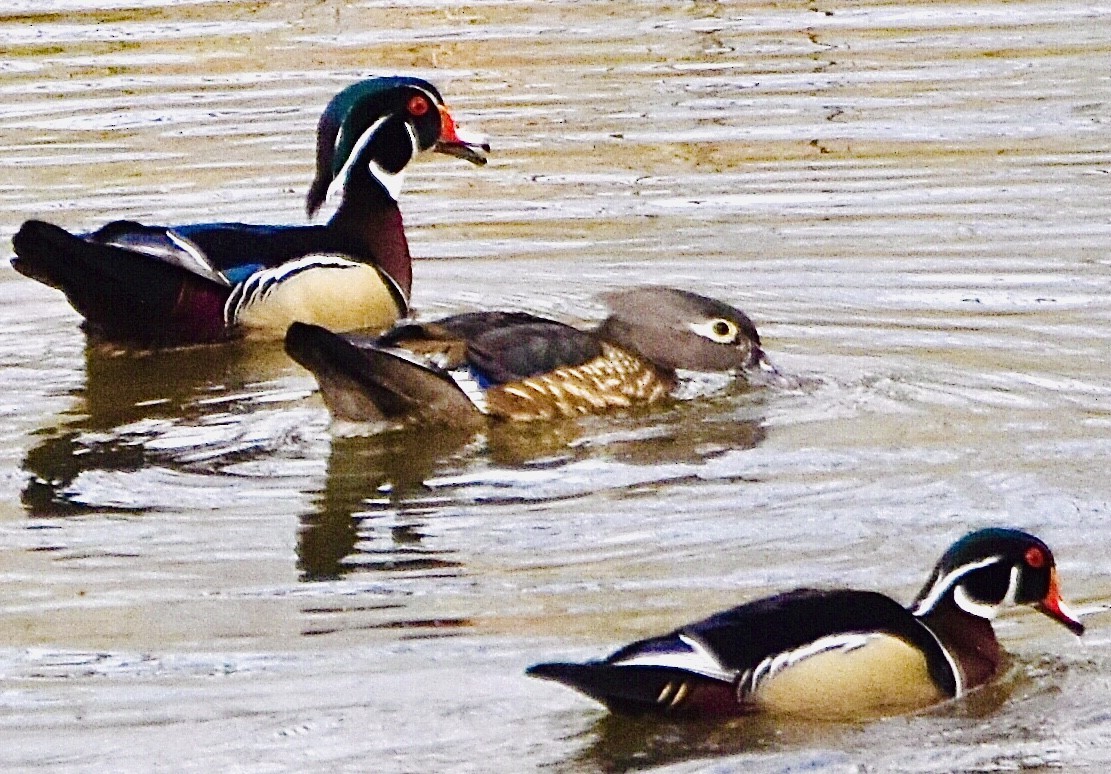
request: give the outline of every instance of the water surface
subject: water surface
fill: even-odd
[[[669,3],[471,2],[270,3],[70,0],[0,7],[0,237],[36,216],[82,231],[109,220],[302,222],[318,112],[338,88],[374,73],[418,74],[438,84],[459,120],[491,135],[495,152],[482,170],[441,157],[414,165],[402,205],[416,256],[414,306],[422,317],[492,307],[529,309],[581,324],[601,318],[596,292],[649,280],[698,290],[740,305],[756,320],[772,359],[803,381],[800,389],[736,389],[710,400],[635,414],[463,435],[403,432],[370,438],[336,435],[310,378],[273,346],[236,346],[123,358],[89,350],[63,296],[0,268],[0,690],[3,767],[28,771],[483,771],[970,770],[1106,767],[1109,755],[1107,626],[1111,426],[1111,220],[1106,206],[1111,165],[1111,10],[1092,2]],[[641,723],[612,718],[572,692],[522,676],[534,660],[585,658],[762,594],[803,584],[847,584],[911,599],[944,547],[966,530],[1000,522],[1036,531],[1057,551],[1066,595],[1092,617],[1082,642],[1029,610],[997,624],[1016,667],[990,690],[919,716],[848,726]]]

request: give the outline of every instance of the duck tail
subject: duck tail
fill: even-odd
[[[111,340],[143,345],[167,345],[195,343],[220,339],[224,334],[223,302],[228,292],[215,284],[189,274],[178,267],[139,252],[76,235],[48,222],[29,220],[24,223],[13,238],[14,257],[11,265],[19,273],[62,291],[76,311],[85,319],[86,328]]]
[[[288,328],[285,340],[285,351],[317,379],[323,398],[334,418],[354,422],[419,423],[433,421],[458,427],[473,424],[483,416],[446,371],[416,360],[403,350],[382,348],[373,337],[334,333],[320,326],[296,322]]]
[[[659,714],[708,715],[732,715],[742,711],[730,684],[674,669],[644,666],[617,666],[603,662],[581,663],[542,663],[531,666],[526,671],[527,675],[557,682],[572,688],[601,703],[613,712],[628,715]]]

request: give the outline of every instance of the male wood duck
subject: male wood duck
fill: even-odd
[[[402,174],[407,164],[422,151],[435,150],[484,165],[486,144],[462,138],[435,87],[420,78],[382,76],[351,85],[332,98],[318,123],[316,173],[306,200],[310,218],[333,192],[343,196],[327,225],[279,226],[215,223],[173,227],[147,226],[131,221],[114,221],[92,233],[75,235],[44,221],[27,220],[13,238],[15,270],[63,291],[75,309],[85,318],[84,326],[92,338],[120,345],[147,348],[218,342],[242,336],[279,339],[294,320],[323,324],[335,329],[386,328],[407,314],[411,285],[411,259],[397,201]]]
[[[916,710],[961,695],[995,677],[1004,658],[990,622],[999,610],[1010,605],[1032,605],[1080,636],[1085,628],[1061,599],[1053,553],[1039,538],[1015,529],[991,528],[970,533],[949,547],[909,610],[887,596],[868,591],[799,589],[744,604],[660,636],[632,643],[603,660],[580,663],[541,663],[528,668],[529,675],[565,683],[619,713],[697,716],[731,716],[761,711],[829,719],[879,715]]]
[[[731,374],[773,371],[762,350],[755,326],[742,311],[719,301],[674,288],[647,286],[605,294],[611,313],[599,328],[588,331],[526,313],[493,311],[461,314],[433,322],[401,324],[380,337],[338,335],[316,325],[292,324],[286,336],[286,352],[316,376],[324,399],[335,418],[356,422],[427,423],[466,426],[491,418],[505,420],[536,420],[575,416],[660,401],[679,386],[678,369]]]

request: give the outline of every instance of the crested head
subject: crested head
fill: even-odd
[[[1055,560],[1049,547],[1040,539],[1021,530],[1005,528],[988,528],[969,533],[953,544],[940,559],[928,581],[911,606],[914,616],[925,617],[951,603],[967,614],[990,620],[1003,608],[1015,605],[1032,605],[1079,635],[1085,630],[1076,615],[1069,610],[1060,594]]]
[[[415,77],[391,76],[364,80],[347,87],[334,96],[325,109],[318,123],[316,173],[306,200],[306,209],[311,217],[337,187],[345,190],[358,188],[367,196],[372,189],[396,201],[400,188],[402,174],[407,164],[421,152],[436,149],[462,156],[477,163],[486,162],[476,145],[459,139],[453,121],[444,106],[440,92],[430,82]]]
[[[710,372],[733,372],[759,367],[764,360],[758,333],[753,323],[744,312],[723,302],[691,292],[663,286],[643,286],[602,294],[611,314],[598,330],[600,335],[620,346],[633,349],[660,367],[671,370],[681,369]]]

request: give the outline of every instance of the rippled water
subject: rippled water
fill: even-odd
[[[311,379],[274,347],[227,347],[123,359],[90,352],[62,295],[0,268],[0,725],[7,770],[344,771],[582,771],[658,767],[673,771],[934,771],[1106,767],[1111,747],[1107,618],[1111,426],[1111,125],[1111,10],[1096,2],[470,2],[269,3],[67,0],[6,3],[0,7],[0,236],[31,216],[86,230],[118,216],[163,223],[223,220],[302,222],[317,113],[335,90],[370,73],[414,73],[434,80],[461,121],[492,136],[492,163],[480,171],[447,159],[422,161],[411,173],[402,207],[416,255],[414,304],[422,316],[489,307],[525,308],[580,322],[600,317],[595,291],[649,280],[705,291],[747,309],[779,367],[803,378],[802,388],[745,390],[657,412],[491,431],[480,437],[399,433],[371,438],[334,435]],[[964,530],[998,522],[1036,530],[1058,553],[1066,595],[1092,617],[1082,642],[1032,612],[1010,615],[997,626],[1017,665],[997,686],[933,713],[854,726],[688,725],[615,720],[572,692],[522,676],[534,660],[587,657],[764,593],[801,584],[848,584],[911,598],[941,551]]]

